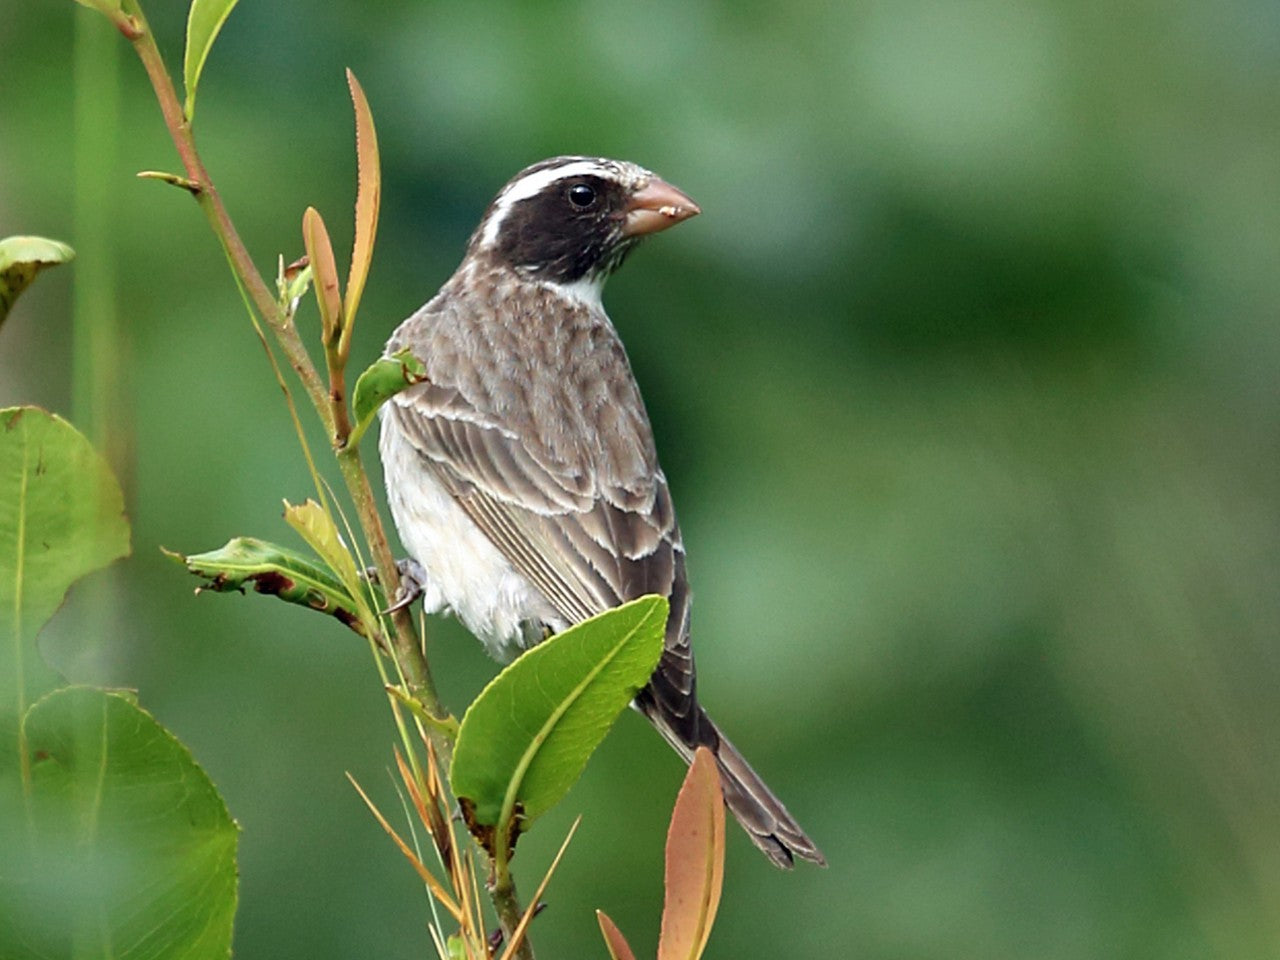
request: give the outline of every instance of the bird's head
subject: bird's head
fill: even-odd
[[[700,208],[684,193],[636,164],[600,158],[568,156],[550,159],[523,169],[502,189],[487,210],[469,245],[468,256],[488,259],[538,279],[557,284],[601,284],[641,237],[670,227],[700,212]]]

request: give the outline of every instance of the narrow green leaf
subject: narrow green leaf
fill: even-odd
[[[425,366],[406,348],[386,357],[382,357],[363,372],[357,380],[353,394],[353,412],[355,423],[348,441],[350,447],[356,446],[372,422],[382,404],[396,394],[426,379]]]
[[[698,960],[705,949],[719,905],[723,883],[725,833],[725,811],[721,784],[714,756],[706,747],[699,747],[683,782],[674,807],[665,847],[665,895],[657,960]]]
[[[0,240],[0,325],[4,320],[16,299],[31,283],[38,272],[44,268],[68,262],[74,258],[75,254],[71,247],[60,242],[36,236],[13,236]]]
[[[580,775],[589,758],[619,714],[650,678],[661,654],[669,604],[664,597],[646,596],[594,617],[555,636],[522,655],[490,683],[465,713],[457,741],[450,782],[473,832],[491,848],[495,834],[500,838],[523,828],[559,801]]]
[[[34,960],[53,957],[128,957],[137,960],[224,960],[229,956],[237,883],[235,861],[237,830],[214,786],[186,748],[127,697],[92,688],[62,688],[34,705],[23,720],[31,782],[27,798],[0,781],[0,846],[4,851],[0,877],[0,956],[8,960]]]
[[[366,97],[354,74],[348,68],[346,75],[353,103],[356,125],[357,167],[358,178],[353,248],[344,306],[345,323],[341,338],[340,354],[346,358],[356,314],[370,267],[376,237],[381,191],[379,153],[375,127]]]
[[[358,634],[365,635],[357,613],[357,605],[343,585],[325,568],[293,550],[253,538],[240,537],[232,540],[220,549],[196,555],[169,554],[194,574],[207,581],[203,588],[218,592],[254,590],[259,593],[275,595],[286,601],[331,615]]]
[[[193,119],[199,79],[212,46],[225,21],[236,4],[237,0],[193,0],[189,9],[186,44],[184,55],[184,80],[186,95],[184,114],[189,122]]]
[[[357,586],[358,572],[352,554],[343,542],[337,528],[332,519],[315,500],[308,499],[303,505],[295,505],[285,502],[285,519],[329,566],[349,592]]]
[[[16,731],[16,722],[33,700],[57,686],[58,678],[39,656],[35,636],[62,602],[67,591],[77,579],[129,553],[129,527],[123,513],[123,495],[105,460],[92,448],[87,439],[61,418],[34,407],[0,409],[0,726]],[[6,736],[0,747],[0,766],[13,757],[14,743]]]

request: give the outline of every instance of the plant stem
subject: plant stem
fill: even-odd
[[[197,151],[191,126],[187,119],[157,45],[137,0],[124,0],[123,8],[132,22],[129,29],[117,24],[130,40],[148,75],[164,119],[189,181],[195,188],[192,192],[219,240],[230,263],[263,320],[272,330],[323,422],[328,435],[333,435],[333,421],[325,389],[296,329],[289,318],[282,313],[269,287],[253,263]]]
[[[330,388],[326,388],[294,324],[252,261],[196,149],[193,133],[138,0],[123,0],[121,9],[107,13],[115,25],[132,44],[145,69],[186,175],[172,181],[192,193],[222,246],[232,270],[260,317],[273,334],[297,375],[334,446],[338,464],[387,596],[394,596],[399,586],[399,575],[357,446],[346,443],[350,432],[341,368],[335,380],[333,364],[329,362]],[[394,629],[392,643],[395,659],[413,697],[438,719],[449,716],[440,701],[419,636],[408,611],[401,609],[390,615]],[[505,860],[499,867],[495,864],[495,882],[490,891],[505,937],[512,938],[522,916],[513,880]],[[426,724],[426,732],[433,742],[446,775],[451,761],[453,743],[440,724]],[[521,960],[534,960],[533,948],[526,935],[514,955]]]
[[[506,941],[510,943],[515,931],[521,920],[523,912],[519,904],[513,877],[505,865],[498,871],[490,890],[490,894]],[[517,960],[536,960],[529,936],[525,935],[515,953]]]
[[[162,57],[137,0],[123,0],[124,19],[115,19],[118,28],[130,40],[148,75],[166,125],[182,163],[191,190],[225,252],[232,269],[264,322],[271,329],[306,391],[329,437],[335,437],[337,422],[330,397],[291,319],[283,313],[270,289],[250,257],[197,150],[192,131]],[[359,512],[360,522],[371,549],[381,582],[392,595],[400,583],[397,571],[358,450],[344,449],[338,457],[346,484]],[[444,715],[410,615],[400,610],[393,617],[397,658],[415,696],[436,716]],[[443,759],[451,755],[451,745],[442,739],[438,742]]]
[[[377,508],[367,474],[362,465],[358,447],[350,446],[338,451],[337,460],[369,546],[381,583],[394,585],[388,589],[388,595],[393,596],[398,580],[398,571]],[[391,615],[395,630],[392,640],[396,658],[406,679],[411,693],[434,717],[445,718],[447,713],[440,701],[426,658],[408,610],[400,608]],[[427,731],[438,751],[443,768],[447,771],[452,755],[452,744],[438,727],[429,726]]]

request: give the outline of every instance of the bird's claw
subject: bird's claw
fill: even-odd
[[[399,576],[399,585],[392,603],[380,612],[384,615],[388,615],[408,607],[423,594],[427,580],[426,570],[413,558],[405,558],[397,561],[396,565]],[[377,568],[369,567],[364,570],[364,577],[372,583],[378,583]]]

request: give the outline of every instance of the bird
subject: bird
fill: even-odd
[[[699,704],[689,626],[690,600],[684,545],[645,407],[622,342],[602,303],[603,286],[640,240],[701,213],[692,198],[648,170],[631,162],[584,156],[559,156],[525,167],[489,203],[457,269],[435,296],[398,326],[385,347],[388,356],[406,348],[425,366],[425,379],[395,395],[383,406],[379,444],[390,511],[409,560],[411,599],[420,594],[426,612],[453,614],[500,661],[509,661],[548,636],[634,598],[656,593],[670,601],[662,654],[651,679],[632,702],[688,764],[700,745],[714,753],[727,807],[773,864],[790,869],[796,857],[825,866],[820,850]]]

